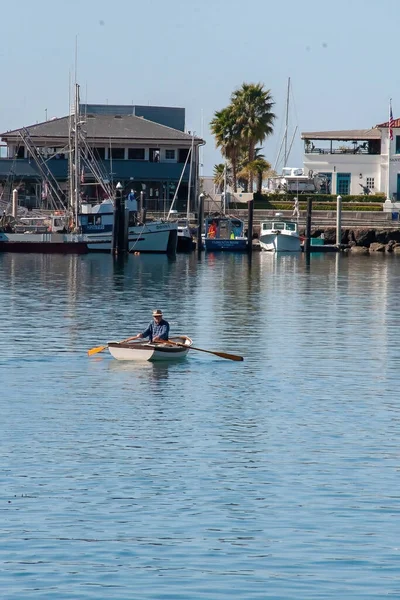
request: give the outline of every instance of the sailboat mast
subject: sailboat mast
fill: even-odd
[[[79,110],[80,112],[79,103],[79,86],[76,82],[75,87],[75,99],[74,122],[74,208],[75,226],[79,225],[78,224],[78,218],[80,199],[80,161],[79,138],[80,119]]]
[[[282,166],[286,167],[287,165],[288,156],[287,145],[288,128],[289,116],[289,106],[290,84],[290,76],[288,79],[287,91],[286,106],[285,132],[284,153],[284,165]]]
[[[192,136],[190,155],[190,160],[189,173],[188,188],[187,209],[187,219],[191,218],[190,217],[190,208],[192,181],[192,169],[193,165],[194,143],[194,133],[193,131]]]

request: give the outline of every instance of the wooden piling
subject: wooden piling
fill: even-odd
[[[304,251],[308,257],[310,255],[311,237],[312,215],[312,198],[308,196],[307,201],[307,206],[306,223],[305,238],[304,247]]]
[[[146,192],[142,191],[140,193],[140,218],[142,223],[145,224],[146,220],[146,198],[145,193]]]
[[[116,190],[114,209],[114,216],[112,236],[112,255],[118,255],[123,254],[128,249],[126,248],[127,242],[127,237],[125,234],[125,208],[122,195],[123,188],[121,184],[118,184]]]
[[[199,256],[200,256],[203,249],[203,245],[202,234],[204,219],[204,196],[203,192],[199,195],[198,206],[198,212],[197,235],[197,252]]]
[[[253,230],[254,210],[254,196],[252,199],[248,201],[248,225],[247,232],[248,230],[247,237],[247,249],[250,254],[252,251]]]

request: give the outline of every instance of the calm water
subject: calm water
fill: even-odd
[[[131,256],[123,267],[107,256],[57,257],[0,254],[1,353],[0,358],[0,591],[4,600],[137,599],[360,599],[400,598],[399,371],[400,258],[395,256],[350,257],[313,255],[308,266],[303,256],[255,255],[250,266],[246,256],[178,256],[175,262],[161,256]],[[192,336],[196,346],[245,355],[241,364],[194,351],[182,364],[132,364],[115,361],[106,352],[88,359],[86,352],[90,347],[137,333],[148,323],[152,309],[161,307],[174,332]]]

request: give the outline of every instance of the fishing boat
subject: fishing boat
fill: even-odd
[[[241,252],[247,250],[247,238],[244,234],[244,221],[224,214],[216,216],[210,216],[205,219],[205,223],[204,246],[207,251],[222,251]]]
[[[86,254],[88,251],[88,246],[85,240],[80,236],[72,234],[48,233],[10,233],[0,231],[0,252],[34,253],[63,254]]]
[[[167,342],[161,343],[152,343],[141,340],[130,342],[116,342],[112,341],[108,343],[108,348],[110,353],[115,359],[125,361],[164,361],[179,360],[186,357],[193,342],[188,336],[176,336],[169,339],[172,344]]]
[[[128,216],[128,252],[134,252],[163,253],[174,254],[176,250],[178,232],[177,223],[166,221],[147,221],[143,223],[137,223],[137,210],[131,210],[129,198],[125,205]],[[107,199],[97,205],[82,204],[82,209],[78,216],[78,223],[82,234],[87,242],[89,252],[111,252],[114,217],[114,205],[112,199]]]
[[[26,218],[22,218],[16,221],[10,216],[2,218],[0,225],[0,252],[35,253],[64,254],[84,254],[88,252],[88,246],[83,236],[71,233],[67,233],[67,223],[65,215],[54,214],[46,216]]]
[[[301,252],[301,239],[299,235],[297,222],[289,219],[286,219],[278,212],[273,219],[265,222],[261,222],[260,227],[260,231],[259,242],[261,249],[273,252]]]

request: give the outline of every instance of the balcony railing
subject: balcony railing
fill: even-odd
[[[353,148],[320,148],[313,146],[305,146],[305,154],[324,154],[322,155],[332,154],[339,155],[337,154],[356,155],[380,155],[380,149],[370,149],[357,146]]]

